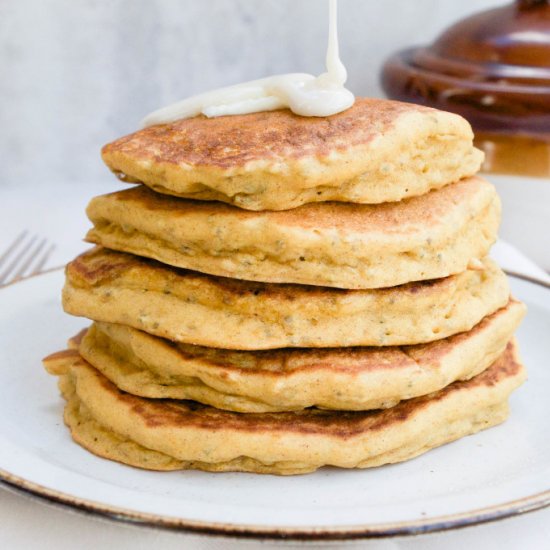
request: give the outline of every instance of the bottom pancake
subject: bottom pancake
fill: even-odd
[[[340,412],[312,409],[296,412],[245,414],[219,410],[189,401],[153,400],[134,396],[121,391],[90,365],[73,349],[56,354],[54,374],[59,375],[61,392],[67,401],[65,420],[75,441],[97,455],[137,467],[154,470],[200,469],[210,471],[240,471],[277,474],[295,474],[311,472],[325,465],[347,468],[366,468],[410,459],[430,449],[505,421],[508,413],[507,398],[525,379],[525,371],[518,357],[516,344],[512,340],[501,357],[482,373],[465,382],[456,382],[430,395],[405,401],[390,409],[362,412]]]

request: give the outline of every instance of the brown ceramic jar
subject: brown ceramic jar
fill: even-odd
[[[410,48],[393,55],[385,64],[382,73],[383,88],[390,98],[423,104],[459,113],[470,121],[476,133],[476,144],[485,150],[487,158],[484,168],[490,171],[542,176],[550,176],[550,0],[519,0],[514,3],[474,15],[459,22],[447,30],[430,46]]]

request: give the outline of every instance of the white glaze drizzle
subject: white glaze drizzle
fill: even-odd
[[[306,73],[294,73],[278,75],[218,89],[194,96],[155,111],[143,119],[142,127],[171,122],[180,119],[193,117],[202,114],[208,117],[242,114],[288,108],[298,115],[324,117],[339,113],[352,106],[355,99],[353,94],[344,87],[347,77],[347,72],[339,56],[337,28],[337,0],[329,0],[329,32],[326,59],[326,72],[317,77]]]

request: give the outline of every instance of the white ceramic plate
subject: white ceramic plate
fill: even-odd
[[[405,463],[360,471],[346,471],[326,468],[311,475],[288,477],[192,472],[155,473],[138,470],[97,458],[73,443],[62,421],[62,404],[54,379],[43,371],[40,360],[46,354],[63,348],[66,338],[87,324],[85,320],[72,318],[62,313],[59,296],[63,277],[59,270],[0,289],[0,362],[2,397],[0,401],[0,478],[5,485],[72,508],[123,521],[212,534],[311,539],[359,538],[434,531],[488,521],[550,505],[550,431],[550,289],[534,283],[513,278],[513,292],[529,305],[529,313],[518,334],[522,353],[530,374],[529,381],[511,397],[512,417],[503,425],[447,445]]]

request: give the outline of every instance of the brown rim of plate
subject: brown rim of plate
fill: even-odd
[[[65,509],[98,518],[137,526],[190,534],[250,539],[310,541],[336,541],[400,537],[452,530],[487,523],[541,509],[550,506],[550,489],[522,498],[496,505],[460,513],[418,520],[339,527],[316,526],[301,528],[207,522],[168,517],[129,510],[75,497],[40,485],[0,469],[0,487],[59,508]],[[531,277],[512,272],[505,271],[510,276],[550,289],[550,284]],[[10,283],[1,289],[32,278],[60,270],[61,266]]]
[[[372,538],[384,538],[417,535],[444,531],[482,524],[530,512],[550,506],[550,490],[502,504],[461,513],[420,520],[330,528],[321,526],[314,526],[306,528],[285,528],[257,525],[233,524],[189,520],[133,511],[75,497],[31,482],[0,469],[0,487],[4,487],[11,491],[46,503],[56,507],[78,512],[95,517],[137,526],[200,535],[255,539],[318,541],[352,540]]]

